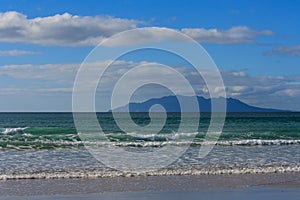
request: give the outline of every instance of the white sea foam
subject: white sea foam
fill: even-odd
[[[152,176],[161,176],[196,175],[208,175],[231,174],[248,174],[271,173],[300,173],[300,168],[299,164],[294,166],[278,166],[247,168],[240,168],[220,169],[216,169],[212,168],[208,169],[186,168],[166,169],[161,169],[157,171],[148,172],[138,171],[128,171],[124,172],[118,171],[101,170],[81,171],[70,171],[64,172],[60,171],[54,172],[48,172],[16,174],[0,174],[0,180],[25,179],[45,179],[80,178],[102,178],[125,177]]]
[[[192,133],[181,133],[163,134],[140,134],[133,132],[131,133],[127,133],[127,135],[129,135],[133,137],[144,139],[151,139],[160,138],[164,138],[168,140],[174,140],[182,138],[188,138],[192,139],[198,134],[199,134],[198,132]],[[109,134],[106,136],[113,136],[116,134]]]
[[[194,142],[187,141],[181,140],[183,141],[124,141],[120,142],[100,141],[84,141],[86,142],[78,141],[45,141],[41,140],[40,142],[42,143],[51,144],[72,144],[76,145],[81,144],[93,145],[104,146],[119,146],[124,147],[128,146],[145,147],[153,147],[171,145],[179,146],[182,145],[211,145],[215,143],[208,141],[192,141]],[[216,145],[225,146],[246,146],[263,145],[261,146],[270,145],[287,145],[300,144],[300,140],[287,140],[281,139],[269,140],[253,139],[250,139],[246,140],[223,140],[217,141]]]
[[[29,127],[18,127],[16,128],[5,128],[1,130],[0,134],[7,134],[5,135],[20,133],[24,133],[24,129],[25,130]]]
[[[64,148],[77,148],[80,146],[87,145],[92,148],[115,148],[119,147],[123,148],[127,147],[146,148],[152,148],[150,147],[156,148],[163,147],[168,145],[173,146],[199,146],[214,145],[214,143],[209,141],[187,141],[183,140],[175,141],[116,141],[118,142],[112,141],[86,141],[82,142],[75,139],[73,141],[41,139],[37,139],[29,142],[22,142],[13,144],[9,144],[5,147],[2,147],[2,149],[34,149],[38,146],[38,149],[43,148],[47,148],[52,146],[57,149]],[[218,141],[215,145],[220,146],[269,146],[278,145],[276,146],[283,145],[300,145],[300,140],[285,140],[281,139],[273,140],[249,139],[247,140],[222,140]],[[33,136],[29,134],[27,137]]]
[[[260,139],[244,139],[242,140],[231,140],[225,141],[227,140],[222,141],[218,141],[217,144],[218,145],[224,145],[228,146],[239,145],[251,146],[258,145],[287,145],[300,144],[300,140],[294,139],[293,140],[281,139],[268,140]]]

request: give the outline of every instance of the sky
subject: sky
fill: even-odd
[[[81,64],[93,49],[102,41],[120,32],[138,28],[151,27],[170,28],[187,35],[202,45],[214,61],[222,75],[226,90],[227,97],[233,97],[255,106],[300,111],[300,66],[300,25],[299,16],[300,2],[296,1],[221,0],[181,1],[142,0],[138,1],[130,0],[77,1],[23,0],[2,0],[0,8],[0,112],[72,111],[72,94],[75,77]],[[109,80],[120,77],[121,69],[129,69],[141,63],[153,63],[170,65],[182,73],[191,80],[196,80],[184,61],[162,53],[145,51],[139,53],[127,55],[114,63],[112,69],[108,74]],[[159,40],[167,37],[163,31],[154,37],[151,33],[134,35],[130,43],[144,42],[150,38]],[[197,94],[205,96],[205,88],[199,83],[192,86],[199,90]],[[104,61],[97,64],[100,68],[104,66]],[[168,73],[160,72],[167,79]],[[108,109],[106,104],[101,109]],[[111,87],[107,85],[106,90]]]

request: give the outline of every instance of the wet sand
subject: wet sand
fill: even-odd
[[[300,195],[300,173],[269,173],[267,174],[242,174],[220,175],[181,176],[160,176],[138,177],[98,178],[100,179],[61,179],[39,180],[12,180],[0,182],[0,199],[43,199],[47,200],[54,199],[144,199],[231,199],[274,199],[293,198],[297,199]]]

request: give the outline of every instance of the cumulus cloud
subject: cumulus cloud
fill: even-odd
[[[18,65],[8,65],[0,66],[0,75],[5,76],[11,77],[17,79],[31,79],[52,80],[66,80],[70,81],[71,76],[72,78],[75,77],[75,76],[80,64],[78,63],[70,64],[72,63],[69,63],[65,64],[56,64],[34,65],[30,64]]]
[[[283,109],[290,110],[300,110],[300,107],[298,102],[300,97],[300,76],[251,76],[244,72],[239,71],[235,71],[223,70],[221,72],[224,83],[225,88],[227,97],[232,97],[243,101],[249,104],[262,107]],[[196,90],[199,96],[203,96],[209,98],[209,92],[203,80],[197,75],[192,71],[188,69],[180,68],[181,72],[186,76]],[[202,75],[213,80],[215,79],[215,71],[208,70],[202,72]],[[215,87],[217,91],[220,88]]]
[[[19,50],[0,50],[0,56],[14,56],[27,55],[31,55],[36,54],[38,53],[33,51]]]
[[[0,76],[6,76],[17,79],[34,79],[47,80],[60,81],[73,82],[81,64],[82,63],[66,63],[62,64],[51,64],[35,65],[31,64],[13,65],[6,65],[0,66]],[[85,63],[86,66],[92,73],[97,71],[98,68],[103,69],[109,65],[109,69],[105,76],[108,80],[115,79],[116,74],[123,74],[123,71],[131,68],[140,64],[146,63],[144,62],[137,62],[117,60],[118,61],[105,60],[107,61],[99,61],[91,63]]]
[[[37,17],[29,20],[26,15],[18,12],[5,12],[0,14],[0,41],[7,42],[25,42],[46,45],[69,45],[73,46],[82,45],[95,45],[102,41],[103,39],[121,31],[128,30],[136,27],[139,22],[135,20],[123,19],[118,18],[97,16],[93,17],[72,15],[68,13],[53,15],[55,16],[41,17]]]
[[[282,55],[291,56],[300,56],[300,45],[296,45],[294,46],[283,46],[275,48],[272,50],[265,53],[265,55],[270,56]]]
[[[246,26],[237,26],[231,28],[227,30],[209,29],[197,28],[185,28],[181,30],[181,31],[194,39],[199,42],[208,43],[230,44],[250,43],[254,43],[254,38],[258,35],[273,35],[272,31],[268,30],[264,30],[260,31],[254,30]]]
[[[185,28],[178,31],[192,38],[198,42],[203,43],[226,44],[230,44],[255,43],[255,37],[259,35],[263,35],[268,36],[273,34],[273,32],[266,30],[259,31],[251,29],[245,26],[236,26],[238,27],[233,27],[227,30],[210,29],[198,28]],[[113,40],[106,43],[103,45],[112,46],[117,46],[135,44],[142,44],[152,42],[159,42],[165,40],[170,40],[178,41],[186,39],[174,32],[166,31],[162,28],[157,28],[155,27],[151,29],[143,29],[135,31],[125,36],[121,35],[116,36]]]
[[[157,27],[153,27],[149,29],[139,29],[134,31],[129,34],[127,34],[115,35],[112,40],[108,40],[103,43],[103,45],[108,46],[113,46],[111,47],[118,46],[135,45],[139,45],[147,43],[158,42],[171,39],[176,41],[178,40],[182,40],[182,37],[175,32],[165,30],[166,28]]]
[[[98,44],[105,39],[119,32],[133,29],[141,26],[143,22],[136,20],[121,18],[117,18],[109,16],[82,16],[72,15],[68,13],[61,14],[45,17],[38,17],[30,19],[22,13],[12,11],[10,12],[0,13],[0,41],[5,42],[17,42],[30,43],[42,45],[50,45],[85,46],[93,46]],[[178,30],[200,42],[226,44],[252,43],[257,35],[272,35],[272,32],[268,30],[257,31],[245,26],[237,26],[226,30],[195,28],[186,28]],[[162,29],[159,33],[154,34],[151,30],[139,31],[127,38],[119,38],[110,46],[133,44],[137,44],[154,41],[159,41],[167,38],[178,39],[177,34],[171,34],[166,32]]]
[[[238,71],[231,71],[223,70],[221,73],[223,78],[227,96],[239,99],[249,104],[264,107],[300,110],[299,104],[300,92],[300,77],[296,76],[280,76],[276,77],[260,76],[251,76],[244,72]],[[31,88],[27,86],[25,89],[20,84],[13,87],[7,87],[0,90],[0,94],[7,94],[28,93],[53,94],[61,95],[66,94],[71,95],[74,79],[79,68],[80,64],[76,63],[72,64],[60,64],[38,65],[14,65],[0,66],[0,76],[4,76],[19,79],[29,80],[34,87]],[[133,62],[120,60],[114,62],[106,72],[100,83],[101,87],[98,88],[98,94],[109,96],[115,84],[123,74],[134,67],[148,62]],[[185,76],[191,83],[199,96],[209,97],[209,92],[204,82],[199,75],[192,70],[183,66],[173,68]],[[90,63],[89,67],[92,71],[98,68],[103,68],[112,61],[102,61],[104,62]],[[166,94],[164,91],[160,92],[159,88],[152,88],[145,91],[149,92],[147,98]],[[207,78],[215,79],[215,71],[206,70],[201,73]],[[174,84],[180,90],[184,91],[184,88],[175,80],[169,79],[170,84]],[[168,78],[169,76],[167,71],[161,70],[161,75]],[[143,76],[150,79],[154,73],[148,72]],[[84,84],[97,84],[88,78]],[[137,73],[137,78],[141,77]],[[150,63],[152,66],[156,63]],[[138,99],[143,101],[143,98]]]
[[[239,76],[235,75],[230,71],[223,71],[222,73],[227,92],[228,95],[246,102],[253,105],[264,107],[277,108],[291,110],[300,110],[299,103],[298,103],[300,96],[300,76],[279,76],[275,77],[271,76],[250,76],[246,74],[245,76]]]

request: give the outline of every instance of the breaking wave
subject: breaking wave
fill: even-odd
[[[272,173],[296,173],[300,172],[300,165],[289,165],[287,166],[266,166],[251,168],[244,167],[217,169],[219,168],[208,168],[210,169],[202,168],[177,168],[161,169],[157,171],[144,172],[142,171],[119,171],[103,169],[92,170],[60,171],[42,172],[28,173],[0,174],[0,180],[27,179],[54,179],[77,178],[103,178],[126,177],[151,176],[161,176],[196,175],[209,175],[232,174],[249,174]]]
[[[24,132],[28,127],[18,127],[16,128],[4,128],[0,129],[0,134],[8,135],[13,134],[23,134]]]

